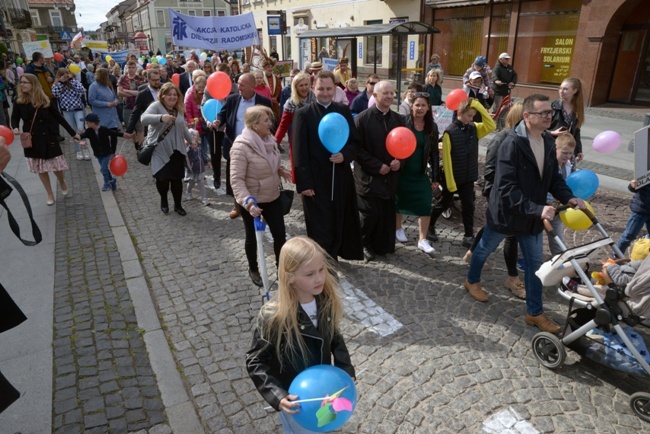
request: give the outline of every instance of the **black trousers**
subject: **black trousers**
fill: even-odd
[[[518,244],[516,236],[507,236],[504,241],[504,248],[503,252],[508,274],[511,277],[517,277],[518,275],[517,265],[518,253]],[[473,253],[482,237],[484,231],[484,227],[476,234],[475,240],[470,249]]]
[[[266,203],[259,203],[258,206],[262,211],[262,215],[269,228],[274,241],[273,243],[276,262],[276,267],[279,262],[280,251],[286,240],[286,232],[283,212],[279,196],[276,200]],[[244,224],[245,234],[245,251],[249,267],[253,271],[259,271],[257,257],[257,243],[254,222],[254,218],[245,208],[238,204],[238,206]]]
[[[473,236],[473,229],[475,206],[474,181],[469,183],[457,184],[457,192],[461,201],[462,213],[462,217],[464,228],[464,236],[469,237]],[[442,199],[433,207],[431,215],[430,227],[435,227],[436,222],[442,213],[444,211],[449,208],[453,200],[454,193],[453,193],[446,189],[442,193]]]
[[[360,196],[357,201],[360,214],[361,229],[363,246],[379,254],[394,253],[395,245],[396,217],[395,199],[385,199],[378,197]]]
[[[213,175],[215,184],[220,185],[221,183],[221,163],[222,145],[224,134],[224,132],[222,131],[209,130],[206,136],[208,141],[210,153]],[[229,184],[229,180],[227,180],[227,184]]]

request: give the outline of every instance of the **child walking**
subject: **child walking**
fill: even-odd
[[[280,254],[278,272],[278,291],[271,301],[262,306],[254,332],[252,348],[247,352],[246,363],[249,374],[260,394],[277,411],[285,433],[311,433],[298,425],[288,414],[299,413],[300,404],[295,402],[299,397],[288,393],[289,385],[298,374],[309,367],[321,364],[333,364],[342,369],[354,378],[355,374],[345,342],[339,330],[339,324],[343,314],[343,307],[338,291],[338,282],[332,266],[333,261],[317,243],[305,236],[296,236],[285,243]]]
[[[132,134],[125,133],[104,127],[100,125],[100,117],[95,113],[90,113],[85,118],[87,129],[79,137],[89,139],[92,150],[100,165],[102,174],[104,179],[104,184],[101,191],[116,190],[117,186],[116,179],[112,175],[109,169],[109,164],[116,151],[115,147],[111,145],[111,137],[124,137],[128,139],[132,139]]]
[[[624,255],[628,247],[636,238],[644,227],[650,236],[650,183],[639,187],[636,180],[632,180],[628,186],[628,190],[635,193],[630,204],[631,214],[624,231],[617,244],[619,248]]]
[[[194,139],[192,143],[188,143],[186,148],[187,152],[187,157],[189,164],[189,168],[188,175],[189,179],[186,190],[185,200],[190,200],[193,198],[192,194],[192,190],[195,184],[198,184],[199,190],[202,200],[202,204],[206,206],[209,205],[205,185],[205,169],[208,162],[206,154],[202,152],[200,145],[201,140],[198,131],[194,129],[189,129],[190,133]]]
[[[568,176],[572,173],[573,166],[570,160],[573,157],[576,146],[575,138],[570,134],[566,133],[558,136],[556,139],[556,155],[558,162],[558,171],[566,181]],[[564,242],[564,225],[557,213],[551,222],[554,231],[561,241]],[[547,232],[549,247],[552,257],[562,252],[562,249],[552,236]],[[557,200],[548,192],[547,199],[547,204],[553,206],[557,206]]]

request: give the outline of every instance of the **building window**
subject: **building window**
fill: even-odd
[[[521,4],[514,62],[513,67],[517,72],[519,82],[559,84],[569,75],[573,57],[573,50],[578,27],[582,0],[529,0]]]
[[[488,64],[493,66],[497,63],[499,54],[508,51],[509,34],[511,11],[511,6],[510,2],[505,4],[494,4],[492,10],[492,17],[490,26],[490,30],[488,42]]]
[[[165,16],[165,11],[163,10],[158,10],[156,11],[157,21],[157,25],[160,27],[164,27],[165,25],[165,19],[164,14]]]
[[[211,15],[211,11],[207,10],[203,10],[203,16],[206,17],[210,17]]]
[[[485,6],[474,6],[470,7],[442,9],[436,9],[433,24],[442,32],[434,35],[433,52],[440,55],[443,68],[446,74],[458,76],[462,76],[472,64],[477,55],[481,54],[481,50],[483,23],[485,12]]]
[[[40,17],[38,11],[39,10],[34,10],[30,9],[30,13],[33,25],[36,27],[40,27],[41,26]]]
[[[364,46],[364,64],[373,64],[382,65],[382,36],[371,36],[369,37],[365,37]],[[369,20],[364,23],[367,25],[382,24],[382,20]]]
[[[224,15],[225,17],[225,11],[221,10],[217,11],[217,16],[223,17]]]
[[[188,10],[188,11],[187,15],[192,16],[196,16],[196,11],[194,10]]]
[[[63,27],[63,21],[61,16],[61,12],[58,10],[49,10],[50,20],[52,26],[57,27]]]

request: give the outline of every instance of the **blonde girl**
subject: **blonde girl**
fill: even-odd
[[[431,106],[438,106],[442,104],[442,92],[441,85],[443,81],[441,71],[438,69],[431,69],[427,74],[426,79],[426,83],[424,87],[424,92],[429,93],[429,101]]]
[[[252,348],[248,351],[246,364],[250,376],[261,395],[274,409],[280,411],[279,416],[286,433],[309,432],[298,426],[287,414],[296,414],[299,410],[298,396],[288,394],[288,388],[295,377],[306,368],[316,365],[333,363],[354,378],[355,374],[346,345],[338,328],[344,312],[338,290],[338,281],[334,271],[333,262],[324,250],[314,241],[304,236],[297,236],[286,242],[281,250],[278,272],[278,291],[272,300],[261,308],[254,334]]]

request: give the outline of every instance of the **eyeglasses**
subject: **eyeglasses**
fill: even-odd
[[[367,83],[367,84],[371,85],[375,85],[379,82],[374,82],[370,81],[368,82]]]
[[[553,110],[547,110],[549,111],[533,112],[527,112],[532,115],[537,115],[541,117],[551,117],[553,113]]]
[[[422,97],[429,98],[429,96],[430,96],[428,92],[415,92],[413,95],[414,98]]]

